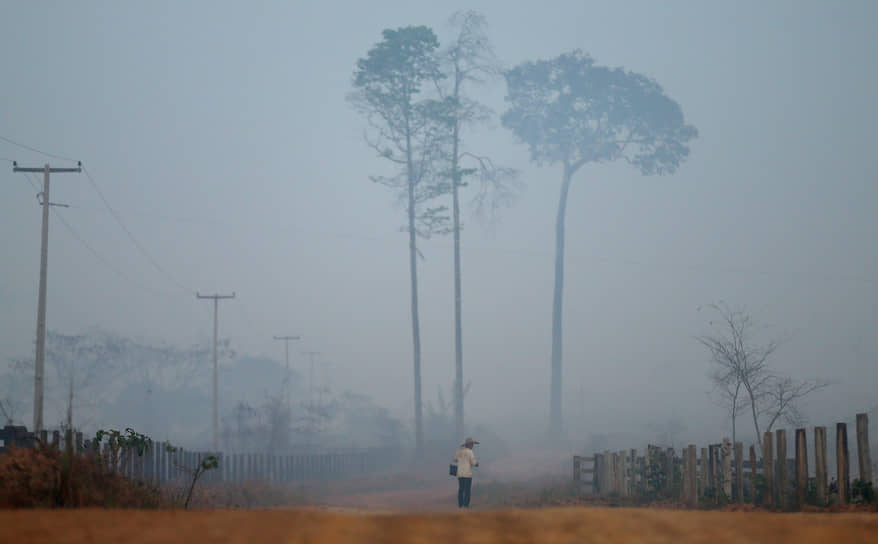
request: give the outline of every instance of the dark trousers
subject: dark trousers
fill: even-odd
[[[459,484],[458,499],[458,504],[459,508],[468,508],[470,504],[472,481],[472,477],[459,477],[458,480]]]

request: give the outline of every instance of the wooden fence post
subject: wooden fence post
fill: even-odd
[[[826,435],[826,427],[820,426],[814,428],[815,465],[816,487],[816,497],[818,506],[825,506],[827,502],[828,478]]]
[[[722,487],[726,500],[732,501],[731,459],[731,442],[729,438],[723,438],[720,452],[721,456]]]
[[[687,489],[686,494],[689,508],[696,508],[698,504],[697,468],[697,450],[695,444],[690,444],[687,448],[687,454],[688,462],[686,467],[687,477]]]
[[[709,471],[708,452],[708,448],[701,448],[700,478],[699,487],[699,492],[702,496],[706,496],[706,493],[709,487]]]
[[[646,488],[647,494],[654,492],[660,492],[662,491],[658,486],[659,482],[656,481],[655,476],[659,471],[659,466],[658,452],[661,450],[656,446],[648,445],[645,459],[646,473]]]
[[[775,506],[775,489],[774,466],[773,443],[773,434],[769,431],[764,434],[763,441],[763,474],[766,484],[766,493],[764,499],[764,504],[771,509]]]
[[[801,510],[805,504],[805,500],[808,486],[808,465],[806,435],[806,428],[796,429],[795,440],[796,472],[796,506],[798,510]]]
[[[614,469],[614,462],[612,454],[609,451],[605,451],[603,456],[604,460],[604,464],[603,467],[605,472],[602,483],[602,492],[604,495],[608,495],[614,491],[614,484],[615,480]]]
[[[784,428],[776,430],[776,448],[777,480],[777,496],[780,507],[783,511],[788,509],[788,488],[789,482],[788,475],[787,452],[786,448],[787,444],[786,437]]]
[[[614,480],[614,488],[613,490],[616,495],[620,495],[623,482],[623,477],[621,469],[621,463],[620,454],[615,451],[612,455],[613,462]]]
[[[150,447],[144,450],[143,461],[143,469],[141,475],[144,481],[151,483],[153,482],[153,470],[154,466],[152,462],[155,453],[153,447]]]
[[[755,503],[757,487],[757,457],[756,452],[755,445],[751,445],[749,449],[749,455],[751,466],[751,500]]]
[[[850,487],[849,474],[849,454],[846,427],[846,423],[837,423],[836,453],[837,461],[838,490],[839,500],[839,505],[844,506],[848,505]]]
[[[682,502],[688,506],[689,502],[688,492],[689,490],[689,472],[688,468],[689,464],[689,459],[688,450],[685,446],[682,451],[681,480],[681,493],[680,498]]]
[[[872,483],[873,479],[868,430],[868,413],[861,413],[856,415],[856,426],[859,469],[859,478],[861,482]]]
[[[157,452],[156,483],[159,484],[163,483],[166,479],[164,470],[165,464],[164,459],[165,455],[164,442],[157,442],[156,445]]]
[[[709,456],[709,486],[713,489],[714,498],[718,499],[719,493],[722,488],[721,455],[721,444],[714,444],[708,446]]]
[[[602,462],[603,464],[602,454],[595,452],[593,455],[593,465],[592,484],[593,494],[600,494],[602,485],[601,479],[602,475]],[[363,471],[361,465],[360,470],[360,475]],[[362,462],[362,457],[359,458]]]
[[[734,447],[734,459],[735,465],[734,474],[734,497],[736,502],[741,503],[743,502],[743,446],[742,442],[735,442]]]
[[[574,455],[573,460],[573,479],[574,483],[578,486],[581,480],[581,457]]]
[[[169,443],[166,442],[162,442],[161,457],[161,478],[164,482],[171,479],[170,474],[171,469],[170,464],[169,454],[166,449]]]
[[[630,451],[629,463],[630,467],[629,488],[629,495],[633,497],[637,495],[637,482],[638,478],[637,457],[637,450],[632,448]]]
[[[54,430],[53,432],[52,430],[52,446],[56,449],[60,447],[60,433],[58,430]]]

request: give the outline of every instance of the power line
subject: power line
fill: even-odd
[[[171,293],[156,290],[142,283],[135,280],[123,272],[100,254],[94,247],[90,245],[66,219],[52,206],[51,210],[54,215],[77,241],[85,247],[94,257],[97,260],[112,271],[121,278],[132,283],[154,295],[165,296]],[[35,183],[28,173],[25,173],[27,181],[31,184],[35,191],[39,191]]]
[[[242,299],[235,298],[238,304],[245,321],[252,331],[249,332],[253,333],[255,329],[254,323],[252,321],[249,316],[249,312],[247,311]]]
[[[8,143],[33,152],[49,157],[72,162],[78,162],[77,160],[67,157],[43,151],[38,149],[2,136],[0,136],[0,140],[4,141]]]
[[[860,283],[870,285],[878,285],[878,280],[860,276],[821,274],[812,275],[800,272],[777,271],[736,266],[728,266],[704,264],[689,264],[678,262],[671,264],[657,265],[674,270],[679,269],[704,271],[738,276],[745,274],[768,276],[785,275],[783,276],[846,283]],[[468,243],[464,242],[461,246],[462,251],[480,254],[489,253],[541,257],[553,257],[553,249],[503,247]],[[397,244],[397,240],[391,235],[365,235],[361,233],[351,233],[310,231],[306,234],[311,238],[350,240],[356,242],[376,242],[391,245]],[[651,268],[655,268],[657,264],[624,257],[612,257],[601,255],[580,253],[567,249],[566,254],[569,259],[589,259],[598,263]],[[230,222],[194,217],[169,216],[162,214],[134,210],[128,213],[169,220],[207,225],[217,225],[229,228],[237,228],[238,226]],[[429,242],[438,246],[450,246],[450,241],[435,238]],[[87,207],[73,206],[88,209]]]
[[[195,293],[195,290],[185,286],[159,264],[126,226],[118,214],[108,201],[87,169],[82,166],[82,170],[86,175],[91,185],[101,199],[108,210],[141,254],[151,263],[153,267],[166,276],[180,288],[191,293]],[[24,149],[43,155],[50,157],[73,162],[79,162],[73,159],[53,153],[50,153],[0,135],[0,140]]]
[[[191,293],[196,291],[183,285],[159,265],[124,225],[119,217],[106,200],[87,170],[83,166],[83,170],[108,209],[138,249],[151,263],[155,268],[167,276],[179,287]],[[744,268],[740,267],[720,267],[708,265],[689,265],[683,264],[682,268],[698,269],[723,273],[736,274],[750,273],[766,276],[774,275],[771,271]],[[539,255],[543,256],[552,254],[548,251],[518,248],[478,247],[464,244],[463,249],[482,252],[491,251],[502,253]],[[857,282],[873,285],[878,285],[878,281],[863,277],[820,275],[815,278],[830,281]],[[0,139],[11,144],[46,156],[74,162],[76,160],[63,156],[43,151],[34,147],[18,142],[0,135]],[[614,260],[621,264],[645,267],[651,267],[651,264],[630,259],[601,257],[592,255],[587,258],[607,263]],[[328,233],[329,236],[344,238],[377,241],[390,240],[387,238],[337,233]],[[572,253],[568,252],[569,257],[577,257]],[[801,277],[803,274],[793,274]],[[11,162],[11,159],[3,159]]]
[[[138,250],[152,265],[157,270],[166,276],[181,289],[190,293],[196,293],[196,291],[184,285],[160,265],[137,239],[124,223],[119,215],[110,204],[87,169],[84,167],[82,169],[91,185],[115,220],[127,235],[130,240]]]

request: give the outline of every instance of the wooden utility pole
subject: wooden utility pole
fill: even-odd
[[[44,366],[45,360],[46,318],[47,259],[48,251],[49,206],[54,205],[49,201],[50,189],[50,173],[81,173],[81,162],[78,162],[76,168],[52,168],[48,163],[41,168],[30,168],[20,167],[13,161],[13,172],[20,172],[44,173],[43,191],[37,197],[41,197],[42,213],[42,223],[40,263],[40,275],[36,337],[33,424],[33,432],[37,433],[43,429]]]
[[[236,297],[234,292],[230,295],[221,295],[217,294],[211,295],[200,295],[200,293],[196,293],[197,299],[212,299],[214,303],[213,351],[213,404],[212,408],[213,430],[213,449],[214,453],[219,452],[218,443],[219,430],[218,419],[218,355],[217,351],[218,335],[218,300],[223,299],[232,299]]]
[[[290,393],[291,391],[291,379],[289,361],[289,340],[297,340],[301,339],[301,336],[293,336],[289,335],[287,336],[274,336],[274,340],[284,340],[285,344],[285,370],[286,374],[285,379],[285,384],[287,408],[289,409],[291,405]]]

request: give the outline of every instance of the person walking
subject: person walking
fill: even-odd
[[[457,465],[457,476],[459,484],[458,497],[458,504],[459,508],[469,508],[471,495],[473,468],[478,466],[477,460],[472,450],[474,445],[479,443],[471,438],[467,438],[457,451],[454,459]]]

